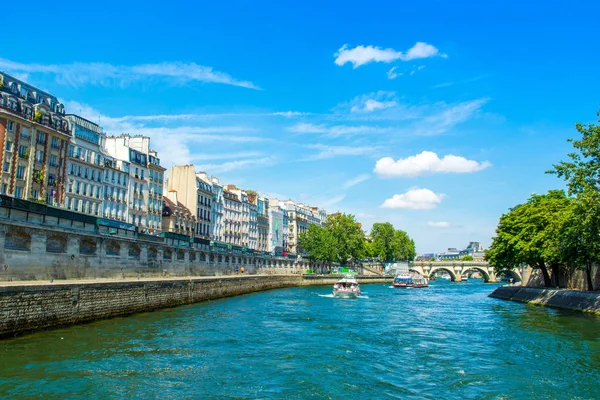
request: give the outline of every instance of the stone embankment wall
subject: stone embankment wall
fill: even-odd
[[[12,336],[27,332],[75,324],[169,307],[277,288],[300,286],[333,284],[338,278],[326,276],[309,276],[306,280],[300,275],[278,275],[264,276],[207,277],[184,279],[147,279],[143,280],[86,282],[40,283],[21,284],[15,283],[0,285],[0,337]],[[361,283],[389,282],[391,279],[376,277],[358,278]]]
[[[589,312],[600,314],[600,292],[592,292],[569,290],[534,288],[530,287],[512,286],[503,286],[494,290],[490,297],[501,299],[533,304],[566,309]]]

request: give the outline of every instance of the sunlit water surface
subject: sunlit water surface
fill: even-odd
[[[492,299],[486,296],[497,286],[480,283],[453,283],[436,279],[428,289],[394,289],[385,284],[363,285],[364,298],[346,300],[331,298],[331,287],[310,287],[276,290],[39,333],[0,342],[0,398],[162,398],[169,399],[202,398],[344,399],[409,398],[440,399],[521,399],[600,398],[600,318],[587,315]]]

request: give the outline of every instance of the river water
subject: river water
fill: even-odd
[[[477,283],[457,283],[435,280],[428,289],[394,289],[384,284],[362,285],[365,297],[353,300],[330,298],[331,287],[305,287],[270,291],[39,333],[0,342],[0,398],[149,398],[182,399],[188,398],[343,399],[415,398],[426,399],[600,399],[600,318],[579,313],[567,312],[487,298],[496,285]]]

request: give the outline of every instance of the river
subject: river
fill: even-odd
[[[600,318],[580,313],[569,312],[488,298],[495,285],[479,283],[457,283],[435,280],[428,289],[394,289],[384,284],[362,285],[365,297],[353,300],[329,298],[331,287],[310,287],[276,290],[37,333],[0,342],[0,398],[153,398],[176,399],[194,398],[333,399],[377,399],[382,398],[419,399],[591,399],[600,397]]]

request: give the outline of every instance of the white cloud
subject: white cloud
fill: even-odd
[[[192,155],[192,161],[205,161],[214,160],[231,159],[235,159],[255,157],[262,157],[263,153],[256,151],[240,151],[242,152],[222,153],[196,153]]]
[[[437,194],[430,190],[429,189],[413,188],[402,194],[395,194],[392,198],[388,199],[380,206],[381,208],[400,209],[405,209],[422,210],[435,208],[439,204],[445,196],[444,194]]]
[[[387,70],[387,75],[388,79],[392,80],[398,77],[399,76],[403,75],[403,73],[396,73],[395,71],[397,68],[397,66],[393,66],[388,72]]]
[[[442,221],[438,222],[427,221],[427,226],[435,228],[447,228],[451,226],[449,222]]]
[[[242,160],[231,161],[220,164],[214,164],[198,165],[196,169],[206,171],[211,174],[216,173],[223,173],[241,169],[247,169],[252,167],[274,165],[276,161],[275,157],[270,157],[266,158],[254,158]]]
[[[204,114],[200,113],[196,114],[170,114],[148,115],[128,115],[114,119],[120,121],[143,121],[148,122],[152,121],[167,122],[197,120],[202,120],[223,118],[232,117],[250,117],[273,116],[278,116],[286,118],[292,118],[294,117],[310,115],[310,113],[297,112],[293,111],[288,111],[284,112],[256,113],[210,113]]]
[[[287,130],[293,133],[304,134],[322,134],[328,137],[334,138],[337,137],[357,134],[362,133],[379,133],[387,130],[386,128],[382,128],[370,126],[345,126],[347,125],[327,126],[322,124],[318,125],[307,123],[299,123],[287,128]]]
[[[161,165],[167,168],[174,164],[189,164],[196,160],[202,159],[203,154],[195,155],[191,149],[192,145],[199,142],[204,143],[212,142],[217,143],[246,143],[265,142],[267,138],[246,135],[254,129],[244,126],[180,126],[176,127],[148,126],[147,122],[157,122],[152,120],[134,121],[122,118],[109,117],[102,114],[88,105],[68,100],[65,104],[66,109],[102,126],[108,135],[119,135],[123,133],[128,133],[132,135],[143,135],[151,137],[151,147],[159,151],[158,155],[161,160]]]
[[[436,153],[429,151],[423,151],[422,153],[395,161],[390,157],[384,157],[377,161],[374,171],[378,176],[387,178],[396,177],[413,177],[426,174],[439,173],[467,173],[479,171],[489,167],[492,164],[486,161],[480,162],[469,160],[461,156],[450,155],[446,155],[440,159]]]
[[[77,87],[92,85],[108,86],[113,85],[125,85],[137,81],[153,78],[166,79],[175,83],[184,84],[194,82],[202,82],[217,83],[261,90],[251,82],[238,80],[225,73],[213,70],[214,68],[193,63],[173,62],[165,62],[157,64],[147,64],[126,66],[103,63],[40,64],[24,64],[0,58],[0,70],[4,70],[9,73],[44,74],[53,75],[58,83]]]
[[[405,53],[390,48],[384,49],[374,46],[363,46],[361,45],[351,49],[346,45],[342,46],[334,55],[336,57],[335,62],[339,67],[347,63],[352,63],[354,68],[373,62],[380,62],[389,63],[396,60],[409,61],[415,59],[419,59],[437,56],[448,57],[444,54],[440,54],[438,48],[423,42],[417,42],[414,46]]]
[[[326,145],[318,144],[309,146],[307,147],[320,150],[318,153],[303,159],[303,161],[318,160],[333,158],[339,156],[355,156],[372,154],[375,151],[379,149],[378,147],[366,146],[359,146],[355,147],[351,146],[332,146]]]
[[[367,174],[362,174],[358,176],[349,180],[343,184],[344,189],[345,188],[349,188],[369,179],[371,175]]]
[[[413,128],[412,133],[416,135],[437,135],[445,132],[454,126],[467,120],[479,111],[483,105],[490,100],[486,98],[456,103],[451,105],[441,104],[442,110],[424,118]]]
[[[380,92],[374,92],[356,97],[347,103],[337,107],[339,108],[350,107],[350,113],[367,113],[382,109],[391,108],[397,106],[398,104],[395,99],[395,92],[378,91]]]

